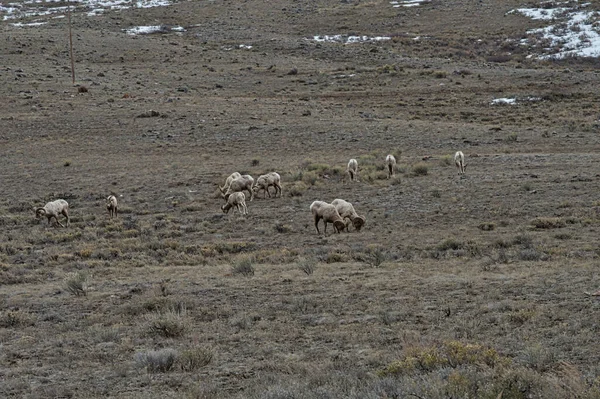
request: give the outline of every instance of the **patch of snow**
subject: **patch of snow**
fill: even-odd
[[[6,3],[7,7],[0,3],[0,15],[4,21],[11,20],[20,20],[32,17],[40,17],[66,13],[69,7],[61,6],[54,7],[52,3],[59,3],[64,4],[63,0],[26,0],[18,3],[16,2]],[[86,15],[91,16],[99,15],[108,10],[118,10],[134,8],[147,8],[168,6],[173,3],[169,0],[138,0],[134,1],[130,0],[72,0],[71,10],[73,13],[80,12],[86,12]]]
[[[240,44],[238,47],[241,49],[252,49],[253,47],[252,45],[248,45]]]
[[[546,20],[556,22],[556,24],[537,29],[528,30],[529,38],[521,40],[520,44],[535,46],[541,39],[547,42],[546,47],[542,49],[546,54],[538,55],[538,59],[561,59],[571,56],[594,57],[600,56],[600,13],[596,11],[585,11],[581,9],[591,4],[586,2],[575,7],[557,7],[552,9],[530,8],[524,8],[513,10],[508,13],[519,13],[536,20]]]
[[[512,105],[516,104],[516,98],[499,98],[491,101],[490,105],[501,105],[508,104]]]
[[[47,22],[33,22],[31,23],[11,23],[11,25],[18,27],[35,27],[47,24]]]
[[[182,27],[176,27],[170,28],[164,25],[157,25],[153,26],[139,26],[123,30],[130,35],[140,35],[156,33],[167,33],[171,31],[175,31],[180,32],[186,30]]]
[[[341,35],[333,35],[315,36],[311,39],[317,42],[334,42],[347,44],[354,43],[360,43],[378,41],[383,41],[390,40],[392,37],[384,36],[378,36],[374,37],[364,36],[353,36]]]
[[[412,7],[422,5],[422,4],[431,1],[429,0],[399,0],[395,1],[390,1],[390,3],[394,8],[405,7]]]

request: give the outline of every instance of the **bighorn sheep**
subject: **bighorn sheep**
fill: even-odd
[[[353,158],[349,160],[347,167],[347,172],[349,176],[351,181],[353,181],[357,179],[358,169],[358,163],[356,159]]]
[[[222,196],[227,200],[230,195],[235,192],[241,192],[247,190],[250,194],[250,201],[254,200],[253,199],[253,191],[254,179],[249,175],[243,175],[239,177],[232,180],[226,192]]]
[[[344,200],[340,199],[335,199],[331,204],[335,207],[340,216],[344,219],[348,219],[353,225],[358,232],[366,222],[366,218],[357,214],[352,204]],[[348,229],[348,224],[346,224],[346,229]]]
[[[458,174],[461,175],[465,173],[467,165],[466,165],[465,161],[465,157],[462,151],[457,151],[454,156],[454,161],[456,166],[458,170]]]
[[[106,206],[110,216],[110,218],[118,216],[117,215],[117,200],[116,196],[112,195],[111,195],[107,197],[106,202]]]
[[[388,176],[388,179],[395,175],[395,171],[396,161],[395,157],[393,155],[389,154],[386,158],[385,162],[387,169],[388,173],[387,178]]]
[[[318,223],[320,219],[323,219],[325,227],[324,232],[326,233],[327,224],[332,223],[335,231],[339,233],[342,229],[343,230],[346,226],[342,218],[339,214],[334,206],[325,202],[321,201],[315,201],[311,204],[310,209],[313,215],[315,224],[318,234],[320,234]]]
[[[69,227],[70,220],[68,210],[69,205],[66,200],[60,199],[53,201],[49,202],[43,207],[35,208],[36,218],[40,218],[45,215],[48,219],[48,224],[50,224],[53,217],[59,226],[65,227],[58,219],[58,215],[61,214],[66,217],[66,226]]]
[[[225,185],[222,187],[219,186],[219,189],[223,195],[226,191],[227,191],[232,181],[237,178],[241,177],[241,174],[238,172],[233,172],[226,180]]]
[[[271,186],[275,187],[276,192],[274,193],[276,198],[278,191],[281,198],[282,191],[280,183],[280,175],[276,172],[271,172],[261,176],[257,179],[256,184],[253,188],[254,192],[258,195],[258,194],[261,189],[264,190],[263,197],[264,199],[268,193],[270,199],[271,197],[269,191],[269,187]]]
[[[228,196],[227,203],[221,207],[224,213],[228,213],[230,208],[236,207],[239,212],[243,215],[247,215],[247,207],[245,201],[245,196],[243,192],[235,192]]]

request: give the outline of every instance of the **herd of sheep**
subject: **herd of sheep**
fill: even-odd
[[[224,213],[228,213],[230,209],[235,207],[241,215],[248,215],[244,191],[248,191],[251,202],[256,194],[263,190],[263,198],[270,197],[269,187],[275,187],[275,197],[282,197],[281,178],[277,172],[271,172],[260,176],[255,183],[252,176],[233,172],[226,180],[224,186],[219,186],[220,193],[226,202],[221,208]],[[310,210],[313,216],[316,230],[320,234],[318,224],[321,219],[324,223],[324,234],[328,223],[333,224],[334,231],[338,233],[344,230],[349,231],[350,223],[358,232],[366,222],[365,216],[358,215],[352,204],[342,199],[336,199],[331,203],[320,201],[314,201],[310,206]],[[46,215],[49,225],[53,217],[59,226],[65,227],[58,219],[59,214],[66,218],[66,228],[70,225],[69,210],[69,204],[62,198],[48,203],[43,207],[35,208],[36,217],[40,218]],[[106,205],[110,218],[117,217],[118,204],[116,196],[111,195],[106,198]],[[354,158],[349,160],[346,171],[351,181],[358,181],[358,161]],[[459,150],[454,156],[454,162],[460,176],[466,171],[465,155]],[[388,178],[392,178],[395,174],[396,160],[392,154],[386,156],[385,163]]]

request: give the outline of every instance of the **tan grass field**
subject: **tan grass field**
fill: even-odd
[[[600,227],[600,160],[598,60],[573,57],[558,62],[528,57],[538,49],[517,44],[529,30],[545,24],[508,11],[533,5],[514,1],[432,1],[417,7],[393,7],[388,1],[257,1],[249,2],[193,1],[164,7],[110,11],[90,18],[80,7],[73,14],[76,85],[71,85],[67,18],[50,18],[42,26],[16,26],[8,19],[0,24],[0,181],[4,190],[0,202],[0,396],[19,398],[516,398],[600,398],[600,300],[594,294],[600,287],[598,231]],[[276,170],[282,177],[283,197],[247,200],[249,216],[222,212],[218,188],[233,171],[254,176]],[[329,201],[346,198],[367,221],[363,230],[317,235],[309,208],[314,200]],[[59,197],[70,203],[71,227],[57,228],[35,217],[34,208]],[[346,44],[314,41],[314,35],[390,36],[390,40]],[[130,35],[123,30],[142,25],[165,25],[161,33]],[[461,149],[469,166],[463,178],[458,175],[451,156]],[[110,193],[119,197],[119,217],[110,219],[104,203]],[[344,170],[350,157],[359,160],[358,182],[349,182]],[[384,159],[391,152],[398,161],[396,176],[387,180]],[[516,98],[516,104],[491,104],[501,98]]]

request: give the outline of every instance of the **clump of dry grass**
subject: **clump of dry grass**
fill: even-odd
[[[502,356],[494,349],[478,344],[467,344],[457,341],[447,341],[438,346],[434,346],[410,349],[405,357],[401,360],[394,362],[378,372],[378,375],[382,376],[406,374],[412,374],[418,372],[429,372],[447,367],[456,368],[462,365],[484,365],[488,367],[494,367],[508,364],[510,360]]]
[[[308,275],[312,275],[315,269],[316,265],[316,261],[312,259],[304,259],[299,262],[298,266],[299,270],[303,271],[304,273]]]
[[[238,259],[232,266],[232,274],[237,275],[242,275],[248,277],[254,275],[255,271],[253,264],[254,262],[254,258],[250,256],[245,256]]]
[[[65,277],[64,283],[65,285],[65,289],[70,293],[76,296],[86,296],[87,294],[89,277],[88,274],[82,271],[78,271],[76,272],[68,273]]]
[[[531,224],[536,228],[541,229],[549,229],[560,228],[565,227],[566,223],[562,218],[554,217],[538,217],[531,220]]]
[[[9,328],[27,326],[31,326],[35,324],[34,319],[30,313],[24,312],[20,310],[12,310],[0,313],[0,327],[5,328]]]
[[[413,175],[418,176],[423,176],[428,175],[429,171],[429,166],[424,162],[420,162],[412,166],[412,171]]]
[[[206,366],[211,363],[214,355],[212,351],[203,347],[198,346],[184,351],[178,356],[177,361],[179,366],[182,371],[191,372]]]
[[[161,336],[165,338],[176,338],[184,335],[188,327],[188,322],[186,318],[186,310],[185,306],[178,307],[180,308],[170,307],[164,311],[160,311],[149,314],[146,315],[146,323],[148,332],[152,335]]]

